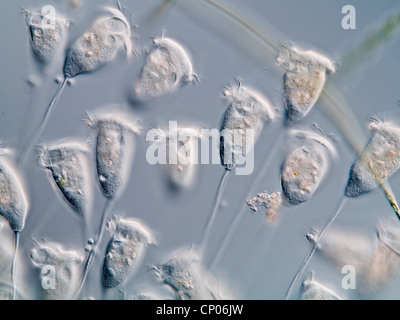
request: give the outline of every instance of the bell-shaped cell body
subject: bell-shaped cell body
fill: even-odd
[[[287,156],[282,166],[281,173],[281,182],[283,194],[286,200],[292,205],[296,205],[308,201],[313,195],[325,176],[329,165],[329,161],[336,152],[329,140],[322,136],[311,132],[293,130],[291,133],[296,138],[297,142],[293,144],[294,148]]]
[[[284,100],[287,110],[287,122],[291,123],[299,121],[307,115],[316,103],[325,85],[327,73],[335,72],[335,68],[332,62],[326,57],[313,51],[304,51],[294,48],[284,47],[278,59],[278,63],[282,65],[286,70],[284,77]]]
[[[113,235],[108,245],[104,260],[103,269],[103,284],[105,288],[114,288],[127,278],[127,276],[135,273],[140,267],[145,254],[147,246],[156,243],[151,232],[142,222],[132,219],[114,218],[109,221],[109,228]]]
[[[64,75],[70,78],[83,73],[92,72],[112,61],[116,56],[119,50],[124,48],[129,56],[132,50],[131,43],[131,30],[130,25],[126,18],[119,10],[112,8],[106,8],[106,14],[98,18],[88,30],[77,39],[68,51],[64,67]]]
[[[70,23],[69,21],[55,13],[54,7],[50,6],[47,6],[49,10],[46,11],[46,5],[42,10],[30,11],[26,10],[26,22],[29,29],[31,43],[33,51],[39,60],[48,63],[58,54],[59,54],[67,39],[67,29]]]
[[[6,155],[7,151],[3,149],[4,150],[0,150],[0,215],[6,219],[14,232],[19,232],[23,230],[28,210],[28,203],[27,196],[23,180],[19,175],[16,169],[10,161],[6,159]]]
[[[60,245],[53,243],[49,243],[44,245],[38,245],[38,247],[33,249],[31,255],[31,260],[34,266],[38,268],[40,281],[43,295],[47,300],[69,300],[73,298],[79,285],[80,265],[84,258],[76,251],[65,251]]]
[[[344,194],[349,197],[355,197],[368,192],[376,188],[381,183],[394,174],[400,167],[400,128],[388,123],[376,121],[371,122],[370,129],[374,135],[372,137],[359,158],[353,165],[350,171],[350,177]]]
[[[320,253],[331,261],[340,268],[346,265],[355,267],[356,287],[359,293],[363,297],[371,297],[375,295],[385,288],[393,279],[398,273],[400,265],[400,256],[398,250],[400,228],[392,224],[380,224],[378,230],[378,237],[372,237],[368,234],[360,232],[356,230],[342,229],[333,229],[327,233],[318,248]]]
[[[237,86],[227,86],[224,95],[225,99],[230,103],[223,117],[220,136],[220,155],[222,164],[226,170],[233,170],[237,164],[241,163],[251,149],[254,148],[254,144],[262,130],[265,122],[273,121],[275,117],[272,105],[269,100],[256,91],[252,89],[244,87],[238,82]]]
[[[301,300],[341,300],[337,294],[328,288],[316,281],[312,279],[306,279],[302,284],[302,293],[300,299]]]
[[[128,117],[121,114],[115,113],[102,112],[94,115],[88,115],[87,124],[89,128],[95,129],[97,133],[96,142],[96,164],[98,179],[100,185],[103,193],[107,198],[112,199],[122,193],[129,179],[134,155],[135,147],[134,133],[138,133],[139,129]]]
[[[165,150],[166,159],[165,164],[169,180],[174,187],[179,188],[186,188],[192,186],[197,173],[199,138],[199,133],[197,130],[190,128],[178,128],[171,131],[165,131],[157,128],[157,135],[158,139],[154,143],[159,144],[160,149],[162,145]]]
[[[291,130],[288,141],[289,151],[281,167],[281,180],[282,192],[274,192],[269,194],[265,191],[252,198],[247,200],[247,204],[253,212],[257,212],[259,208],[265,211],[269,222],[274,222],[283,205],[297,205],[308,201],[314,194],[324,177],[329,167],[330,159],[336,156],[336,151],[333,145],[326,137],[312,132],[295,130]]]
[[[43,168],[50,170],[55,185],[69,205],[73,208],[75,212],[82,216],[86,215],[90,212],[92,203],[92,196],[91,179],[89,167],[86,155],[88,148],[86,144],[76,141],[63,141],[50,145],[39,147],[39,162]]]
[[[324,257],[329,259],[334,264],[339,265],[345,262],[342,266],[346,265],[350,265],[354,266],[359,265],[362,260],[363,265],[370,255],[376,239],[372,235],[354,228],[346,227],[332,227],[324,236],[318,244],[318,250]],[[315,230],[315,234],[312,238],[309,234],[308,239],[313,242],[318,241],[318,234]]]
[[[218,299],[218,294],[210,281],[213,281],[209,273],[208,274],[201,264],[199,254],[193,251],[185,251],[181,252],[177,252],[174,257],[163,264],[155,268],[164,284],[171,288],[175,294],[176,299],[181,300],[213,300]]]
[[[197,78],[193,71],[192,63],[189,55],[183,47],[175,40],[168,38],[162,37],[153,40],[153,48],[149,53],[142,68],[140,76],[135,85],[134,94],[136,99],[143,102],[166,95],[173,92],[183,84],[191,82]]]

